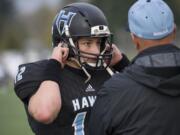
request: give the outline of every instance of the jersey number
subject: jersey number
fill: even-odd
[[[19,69],[19,73],[18,73],[16,78],[16,82],[21,80],[23,78],[22,75],[25,71],[26,69],[26,67],[24,66]]]
[[[86,112],[81,112],[83,113],[78,113],[76,116],[72,125],[73,128],[74,126],[74,135],[85,135],[84,128],[84,121],[86,116]]]

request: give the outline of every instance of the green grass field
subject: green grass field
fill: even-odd
[[[28,124],[28,123],[23,105],[20,100],[16,96],[14,91],[13,88],[5,89],[0,88],[0,124],[0,135],[33,135],[33,134]]]

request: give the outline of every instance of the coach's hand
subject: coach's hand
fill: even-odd
[[[66,48],[68,47],[64,44],[66,43],[59,43],[57,47],[54,48],[52,54],[51,58],[56,60],[61,63],[61,65],[63,68],[65,64],[68,57],[69,52],[69,48]]]

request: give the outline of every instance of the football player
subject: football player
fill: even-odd
[[[109,29],[106,17],[100,9],[93,5],[86,3],[74,3],[64,7],[55,17],[52,28],[52,42],[54,49],[50,59],[21,65],[19,67],[19,71],[16,78],[15,87],[15,91],[17,95],[24,103],[30,126],[33,131],[36,135],[83,135],[88,134],[88,121],[91,109],[95,101],[98,90],[103,83],[113,75],[113,70],[121,71],[129,62],[126,56],[119,51],[116,46],[112,44],[112,35]]]

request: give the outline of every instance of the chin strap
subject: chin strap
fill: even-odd
[[[114,75],[114,72],[110,69],[112,68],[108,67],[106,69],[108,73],[112,76]]]
[[[111,76],[115,74],[114,73],[108,65],[107,67],[107,65],[104,61],[103,65],[106,69],[107,71]],[[106,50],[105,49],[100,53],[103,54],[104,54]]]
[[[87,80],[86,78],[85,82],[86,84],[89,80],[90,82],[91,76],[83,66],[81,66],[82,70],[83,70],[87,77]]]
[[[86,78],[85,83],[89,82],[91,78],[91,76],[88,72],[85,67],[80,64],[78,60],[74,58],[70,58],[70,60],[75,62],[83,71],[87,77],[87,80]],[[112,76],[114,75],[114,73],[109,66],[108,68],[105,62],[103,66],[106,67],[107,72]]]
[[[112,76],[114,75],[114,73],[110,67],[108,65],[108,68],[106,63],[104,63],[103,66],[106,67],[106,71]]]
[[[70,58],[70,60],[75,62],[83,71],[86,75],[87,76],[87,80],[86,78],[85,83],[87,83],[91,78],[91,76],[88,72],[85,67],[80,64],[78,60],[74,58]]]

